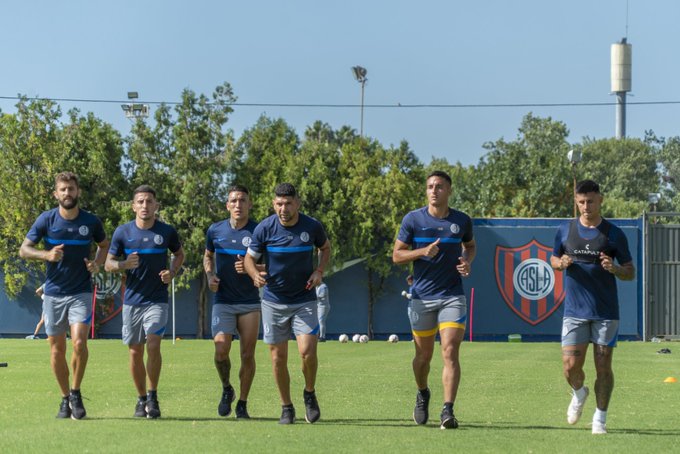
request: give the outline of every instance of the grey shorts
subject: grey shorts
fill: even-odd
[[[62,296],[54,296],[44,295],[43,310],[45,328],[47,336],[56,336],[66,333],[71,325],[79,323],[90,325],[91,321],[91,307],[93,294],[90,292],[72,295]]]
[[[590,343],[612,347],[616,347],[617,343],[618,335],[619,320],[588,320],[569,317],[563,318],[562,339],[561,344],[563,347]]]
[[[296,335],[308,334],[315,335],[319,334],[319,323],[317,313],[317,301],[313,300],[308,302],[293,304],[283,304],[262,300],[262,321],[264,329],[263,340],[266,344],[276,344],[288,341],[293,333]]]
[[[214,304],[212,310],[212,320],[211,329],[213,338],[219,334],[227,334],[234,335],[238,334],[238,316],[254,312],[260,312],[260,304]]]
[[[164,303],[152,303],[140,305],[123,305],[123,316],[122,337],[123,343],[127,345],[144,344],[146,341],[146,336],[150,334],[157,335],[162,337],[165,331],[169,312],[168,304]]]
[[[419,337],[428,337],[436,335],[437,331],[446,328],[452,328],[465,329],[467,314],[466,296],[459,295],[448,298],[431,300],[410,299],[408,309],[408,314],[413,334]]]

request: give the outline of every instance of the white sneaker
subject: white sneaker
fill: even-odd
[[[592,426],[592,434],[607,434],[606,425],[606,423],[602,423],[598,421],[593,421]]]
[[[575,394],[573,396],[567,411],[567,422],[571,425],[576,424],[580,420],[583,410],[586,401],[589,394],[589,389],[586,387],[584,387],[586,395],[582,400],[579,400]]]

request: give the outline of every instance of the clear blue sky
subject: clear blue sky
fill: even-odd
[[[18,95],[87,99],[125,99],[127,91],[138,90],[141,101],[177,101],[184,87],[207,94],[224,81],[231,83],[241,103],[360,104],[360,88],[349,68],[358,64],[368,69],[365,104],[486,104],[614,102],[610,93],[610,45],[626,35],[626,0],[543,0],[411,1],[391,0],[189,1],[147,0],[83,1],[24,0],[2,3],[0,96]],[[483,142],[515,138],[522,117],[529,111],[565,122],[571,131],[570,140],[576,142],[584,137],[603,138],[614,136],[614,106],[596,107],[535,107],[431,109],[397,108],[365,108],[364,132],[388,146],[405,139],[425,163],[433,156],[474,165],[483,154]],[[628,39],[633,46],[633,92],[628,101],[680,101],[680,0],[629,0]],[[283,118],[300,133],[317,119],[338,127],[347,124],[359,129],[359,108],[318,108],[236,107],[228,125],[238,135],[262,114]],[[680,135],[680,105],[628,106],[627,136],[640,138],[648,128],[663,136]],[[130,126],[119,105],[61,103],[65,111],[74,106],[94,113],[126,134]],[[0,99],[0,110],[13,113],[15,101]]]

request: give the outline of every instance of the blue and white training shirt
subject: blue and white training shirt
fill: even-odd
[[[439,252],[434,258],[422,257],[413,262],[413,274],[414,282],[411,289],[412,298],[427,300],[446,298],[453,296],[463,295],[464,291],[460,275],[456,267],[462,254],[462,243],[473,241],[473,231],[471,218],[464,213],[450,208],[448,216],[441,219],[430,215],[427,206],[408,213],[403,219],[397,238],[401,242],[410,245],[412,249],[419,249],[425,247],[439,239]]]
[[[180,240],[177,232],[173,227],[160,221],[156,220],[150,229],[139,229],[134,220],[116,228],[112,238],[109,253],[117,257],[127,258],[130,254],[137,252],[139,256],[139,267],[126,270],[125,305],[136,305],[152,303],[168,303],[168,285],[163,283],[159,274],[164,270],[168,269],[168,251],[175,252],[181,248]]]
[[[72,220],[64,219],[59,212],[59,207],[41,213],[25,237],[36,245],[43,239],[45,251],[59,245],[64,245],[64,252],[61,262],[47,262],[44,294],[51,296],[62,296],[88,292],[92,292],[91,277],[84,260],[90,257],[91,247],[92,242],[99,243],[104,241],[106,237],[102,223],[99,218],[87,211],[80,209],[77,217]]]
[[[314,264],[315,249],[323,246],[328,239],[321,223],[312,217],[299,213],[298,222],[293,226],[286,227],[281,224],[277,215],[272,215],[265,219],[255,228],[248,252],[251,256],[258,258],[264,253],[267,275],[263,298],[268,301],[285,304],[302,303],[316,301],[316,293],[314,287],[307,289],[307,281],[315,269]]]
[[[260,304],[259,291],[248,274],[238,274],[235,269],[235,264],[238,256],[245,257],[257,223],[251,220],[241,229],[234,229],[228,219],[210,225],[206,235],[206,250],[215,254],[216,274],[220,280],[218,289],[213,298],[214,304]]]

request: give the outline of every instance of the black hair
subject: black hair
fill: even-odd
[[[589,180],[583,180],[577,183],[575,189],[575,193],[577,194],[596,193],[600,194],[600,187],[595,181],[587,179]]]
[[[274,192],[276,197],[297,197],[297,192],[295,187],[290,183],[280,183],[275,187]]]
[[[241,192],[245,193],[249,195],[249,191],[245,186],[237,184],[233,184],[235,185],[230,186],[228,190],[228,194],[232,192]]]
[[[439,177],[444,179],[449,183],[447,184],[452,185],[452,180],[451,178],[446,172],[438,170],[436,170],[432,172],[427,176],[426,180],[428,180],[432,177]]]
[[[144,184],[139,186],[134,190],[133,194],[133,198],[139,193],[149,193],[153,195],[155,200],[157,198],[156,196],[156,192],[150,185]]]

